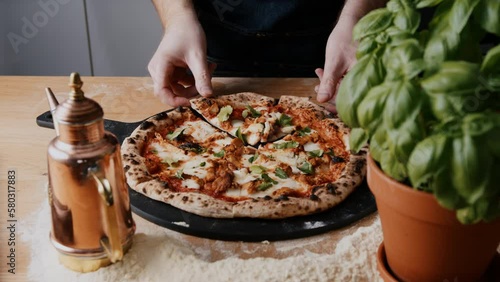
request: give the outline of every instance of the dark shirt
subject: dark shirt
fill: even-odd
[[[193,0],[199,19],[205,31],[207,39],[207,53],[209,60],[219,64],[215,75],[234,76],[314,76],[314,68],[323,67],[324,63],[326,42],[337,20],[344,2],[340,0],[236,0]]]

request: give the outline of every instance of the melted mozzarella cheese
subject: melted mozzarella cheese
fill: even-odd
[[[214,145],[212,148],[213,151],[217,151],[217,152],[224,148],[225,146],[230,145],[233,139],[227,136],[225,138],[216,140],[214,142],[215,147]]]
[[[242,185],[255,180],[259,177],[258,176],[250,174],[246,168],[244,168],[242,169],[233,171],[234,177],[234,181],[240,185]]]
[[[181,181],[182,185],[182,186],[186,188],[199,189],[200,187],[200,186],[195,180],[191,179],[186,179]]]
[[[207,168],[211,166],[211,163],[207,162],[208,158],[203,156],[197,155],[198,156],[191,157],[189,161],[188,161],[182,165],[183,173],[189,175],[195,176],[201,179],[204,179],[207,175]],[[203,167],[199,165],[202,163],[205,162],[205,164]]]
[[[344,143],[345,147],[345,150],[348,151],[350,150],[349,140],[349,136],[348,135],[344,135],[343,138]]]
[[[172,162],[183,161],[189,160],[190,156],[186,155],[184,151],[168,143],[152,143],[151,146],[157,151],[156,155],[163,160],[165,160],[170,159]]]
[[[260,123],[255,123],[253,124],[252,124],[242,132],[246,137],[248,144],[253,145],[257,144],[260,140],[261,138],[261,134],[264,130],[264,125]]]
[[[231,125],[235,128],[241,127],[244,123],[243,121],[239,120],[232,120],[231,123]]]
[[[253,108],[255,109],[255,110],[260,112],[263,113],[261,112],[266,112],[268,111],[268,107],[264,106],[258,106]]]
[[[286,126],[281,128],[281,132],[286,133],[290,133],[294,131],[295,130],[295,126]]]
[[[225,194],[223,195],[230,197],[240,197],[242,193],[241,189],[237,188],[238,189],[230,189],[226,190]]]
[[[184,124],[181,128],[181,129],[185,129],[184,133],[188,135],[191,135],[196,141],[200,142],[204,141],[210,136],[216,133],[217,131],[216,129],[207,123],[202,121],[189,121]]]
[[[307,142],[309,143],[304,144],[304,149],[307,153],[308,152],[316,150],[320,150],[321,149],[319,145],[315,143],[311,142]]]
[[[249,155],[249,154],[245,155],[241,155],[243,156],[241,158],[243,167],[249,167],[253,164],[251,163],[250,163],[249,159],[254,156],[253,154]],[[255,160],[254,161],[255,163]]]
[[[264,197],[267,195],[271,195],[276,191],[282,188],[288,188],[299,191],[304,191],[306,187],[304,187],[304,185],[297,181],[291,178],[284,179],[276,178],[272,178],[277,181],[278,181],[278,184],[276,184],[264,191],[259,191],[255,193],[251,194],[249,194],[247,190],[242,190],[241,195],[243,196],[247,196],[253,198]]]

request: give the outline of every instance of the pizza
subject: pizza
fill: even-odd
[[[180,107],[148,118],[122,143],[122,154],[128,183],[131,188],[148,197],[201,216],[220,218],[248,217],[255,218],[283,218],[320,212],[339,204],[362,182],[366,171],[366,150],[355,154],[349,150],[349,130],[340,120],[318,105],[305,98],[284,95],[278,100],[253,93],[239,93],[215,98],[198,98],[191,101],[191,107]]]
[[[274,99],[269,97],[259,95],[252,93],[241,93],[234,95],[222,96],[216,99],[204,98],[191,100],[191,107],[198,112],[211,124],[222,130],[226,131],[234,137],[238,137],[245,136],[245,143],[252,145],[276,140],[288,133],[292,131],[292,127],[283,127],[279,126],[280,116],[282,114],[274,109]]]

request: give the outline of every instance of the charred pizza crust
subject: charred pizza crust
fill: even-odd
[[[296,197],[283,195],[274,197],[269,195],[257,198],[250,198],[238,201],[230,201],[197,192],[177,192],[171,189],[166,182],[161,181],[149,173],[142,153],[150,136],[160,129],[184,118],[189,108],[176,108],[176,109],[158,114],[145,120],[124,142],[122,146],[122,154],[128,183],[131,188],[155,200],[164,202],[180,209],[202,216],[218,218],[250,217],[275,219],[301,215],[306,215],[323,211],[333,207],[343,201],[362,181],[366,173],[366,149],[362,150],[356,154],[351,152],[342,173],[335,182],[327,183],[313,187],[310,194],[306,197]],[[318,119],[328,118],[328,130],[335,130],[343,133],[343,141],[348,151],[348,142],[349,130],[339,119],[331,117],[330,113],[307,99],[291,96],[284,96],[279,100],[282,106],[291,109],[306,109],[313,112]],[[234,95],[229,95],[226,99],[236,99]],[[254,93],[248,97],[255,98]]]

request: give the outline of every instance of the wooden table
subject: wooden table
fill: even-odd
[[[0,146],[0,177],[2,185],[0,195],[0,281],[27,281],[26,275],[30,261],[30,247],[22,244],[18,239],[16,247],[16,275],[7,274],[6,250],[9,233],[6,227],[7,217],[7,170],[16,169],[16,208],[15,217],[18,230],[26,228],[23,224],[26,218],[36,210],[47,197],[44,187],[47,182],[46,149],[48,144],[55,136],[55,131],[38,127],[35,122],[36,116],[48,110],[44,87],[51,87],[61,103],[68,92],[68,77],[0,77],[0,113],[2,114]],[[83,89],[87,97],[94,99],[104,108],[105,118],[127,122],[138,121],[169,108],[158,101],[152,94],[153,85],[150,78],[108,77],[83,77],[84,84]],[[194,246],[206,246],[213,261],[223,258],[228,252],[241,258],[256,257],[279,257],[307,251],[318,253],[330,253],[340,238],[356,231],[358,227],[372,224],[378,217],[376,213],[351,226],[317,236],[324,239],[312,244],[297,244],[302,239],[280,242],[281,245],[290,244],[290,252],[277,254],[273,242],[264,248],[261,243],[222,242],[222,247],[225,251],[221,252],[221,242],[212,240],[183,235]],[[315,96],[313,88],[318,83],[317,79],[285,78],[216,78],[213,82],[215,93],[221,94],[252,91],[275,97],[282,95]],[[134,215],[136,222],[145,220]],[[303,246],[295,248],[294,244]]]

